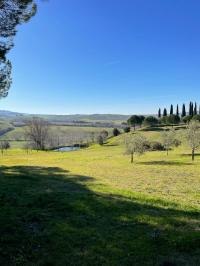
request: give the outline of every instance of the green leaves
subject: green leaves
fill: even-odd
[[[0,0],[0,97],[6,97],[11,84],[11,62],[6,59],[6,55],[9,51],[14,45],[13,38],[16,33],[16,29],[17,25],[21,24],[28,21],[36,12],[36,4],[31,0]]]

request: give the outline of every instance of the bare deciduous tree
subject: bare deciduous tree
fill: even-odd
[[[131,163],[133,163],[133,160],[134,154],[142,155],[146,150],[145,146],[146,140],[146,138],[142,135],[137,134],[133,134],[125,137],[125,142],[126,154],[132,155],[131,156]]]
[[[28,139],[32,144],[33,142],[33,148],[39,150],[45,150],[46,144],[48,140],[49,132],[49,126],[48,122],[40,118],[34,118],[28,122],[28,124],[27,128],[25,132],[26,139]]]
[[[192,151],[192,159],[194,162],[195,155],[195,151],[198,147],[199,149],[200,143],[200,123],[196,121],[191,121],[188,126],[187,131],[187,137],[188,145],[191,147]]]
[[[6,140],[2,140],[4,141],[0,141],[0,149],[3,156],[4,152],[4,151],[9,149],[10,147],[10,143]]]
[[[104,140],[102,136],[103,135],[99,135],[97,138],[97,142],[99,145],[103,145],[104,144]]]
[[[104,130],[103,129],[100,133],[100,137],[101,135],[103,139],[103,142],[106,142],[107,138],[109,134],[108,135],[108,131]]]

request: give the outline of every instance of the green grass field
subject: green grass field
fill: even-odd
[[[131,165],[129,156],[124,155],[124,147],[120,144],[123,136],[111,139],[107,145],[101,147],[97,145],[89,148],[74,152],[32,152],[28,154],[21,150],[11,150],[1,157],[0,178],[0,257],[1,265],[88,265],[126,265],[163,265],[192,265],[196,266],[200,265],[200,156],[196,155],[196,160],[192,164],[190,152],[185,145],[170,151],[168,157],[165,152],[149,152],[139,157],[135,158],[135,162]],[[147,131],[143,133],[153,139],[158,139],[159,132]]]

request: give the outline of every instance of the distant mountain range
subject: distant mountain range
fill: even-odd
[[[0,119],[12,121],[22,121],[28,119],[32,117],[40,117],[45,119],[51,122],[77,122],[75,121],[82,122],[91,122],[95,121],[98,122],[105,121],[103,122],[116,121],[126,121],[130,116],[131,115],[111,114],[88,114],[90,115],[84,114],[64,115],[40,115],[21,113],[4,110],[0,110]]]

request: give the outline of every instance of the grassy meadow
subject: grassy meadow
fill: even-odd
[[[190,151],[185,144],[170,151],[168,157],[165,151],[159,152],[149,152],[139,157],[134,157],[134,163],[131,165],[129,156],[124,154],[124,148],[122,144],[124,135],[111,139],[104,146],[94,145],[89,148],[73,152],[32,152],[28,154],[22,150],[10,150],[0,157],[1,164],[0,171],[0,209],[1,213],[0,226],[0,257],[1,265],[102,265],[163,265],[191,265],[200,266],[200,157],[198,153],[194,162],[191,161]],[[156,140],[160,138],[160,132],[154,131],[141,131],[145,136]]]

